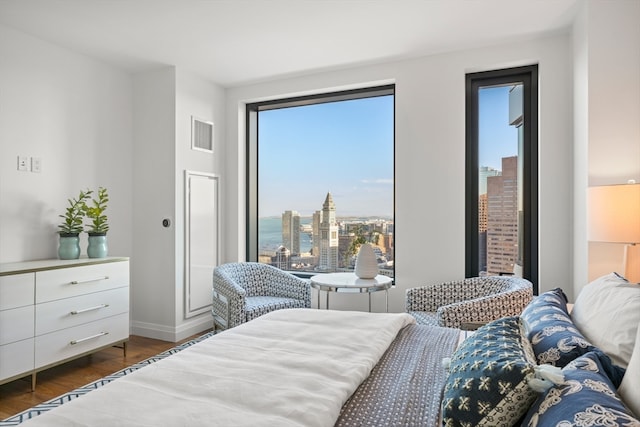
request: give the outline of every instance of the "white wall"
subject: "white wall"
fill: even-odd
[[[591,186],[626,183],[630,178],[640,182],[640,24],[640,2],[632,0],[609,2],[589,0],[585,5],[576,21],[573,34],[576,96],[575,100],[576,158],[575,181],[576,193],[575,208],[576,240],[575,244],[576,254],[574,268],[581,275],[576,277],[574,294],[578,293],[587,282],[612,271],[622,272],[623,244],[586,242],[587,217],[587,187]]]
[[[573,294],[578,296],[577,284],[586,283],[588,274],[587,262],[588,256],[588,245],[585,237],[587,232],[587,213],[588,161],[589,155],[588,148],[588,122],[589,118],[588,99],[588,36],[587,7],[583,7],[574,23],[572,34],[573,58],[573,83],[574,95],[573,99],[574,115],[573,121],[574,135],[574,157],[572,165],[574,170],[573,195],[573,251],[574,257],[573,261],[574,287]]]
[[[81,189],[107,187],[110,197],[107,213],[111,228],[108,235],[110,254],[128,256],[132,250],[131,184],[132,128],[132,82],[129,75],[110,66],[0,25],[0,263],[57,257],[57,228],[69,198],[77,196]],[[17,172],[17,155],[41,158],[42,173]],[[82,253],[86,256],[86,234],[82,233]]]
[[[175,262],[175,292],[176,304],[174,308],[175,316],[176,336],[174,340],[178,340],[213,326],[210,312],[185,320],[185,211],[184,176],[185,170],[214,174],[220,176],[220,169],[223,162],[221,153],[225,135],[225,90],[219,86],[198,76],[183,70],[177,70],[176,81],[176,125],[175,148],[176,153],[175,180],[176,253]],[[214,122],[214,154],[191,149],[191,116]],[[220,205],[224,207],[224,194],[219,194]],[[211,283],[205,284],[210,289]]]
[[[136,197],[134,204],[134,254],[132,258],[132,333],[170,341],[176,341],[211,327],[213,322],[209,312],[189,319],[185,319],[184,229],[184,170],[217,173],[221,159],[219,149],[224,139],[224,89],[193,74],[171,67],[162,69],[136,74],[134,81],[135,112],[134,185]],[[191,116],[214,121],[214,154],[191,150]],[[170,219],[172,226],[164,228],[161,221],[166,218]]]
[[[134,241],[131,262],[131,301],[132,333],[145,336],[170,340],[174,332],[175,321],[174,310],[175,304],[175,233],[173,228],[167,229],[162,227],[162,218],[175,218],[175,184],[174,180],[175,152],[175,67],[168,67],[138,74],[134,80],[134,126],[135,134],[133,180],[134,198],[132,207],[134,224],[133,237]]]
[[[629,178],[640,181],[640,2],[631,0],[613,2],[595,1],[588,1],[588,71],[589,121],[588,136],[589,156],[589,186],[626,183]]]
[[[227,196],[225,250],[225,261],[244,260],[244,125],[243,104],[257,100],[392,82],[396,82],[396,228],[396,288],[390,292],[390,311],[403,311],[405,288],[464,277],[465,246],[464,242],[465,114],[465,76],[468,72],[539,63],[540,81],[540,184],[540,291],[572,283],[572,235],[571,231],[572,199],[566,196],[572,192],[572,127],[571,44],[567,34],[554,37],[488,48],[318,74],[230,89],[227,93],[227,153],[224,174]],[[343,308],[366,308],[365,300],[345,299]],[[383,296],[375,295],[375,310],[382,310]]]
[[[81,189],[105,186],[109,191],[109,255],[131,256],[131,312],[133,333],[174,341],[211,327],[211,318],[208,313],[185,321],[184,314],[184,239],[183,178],[185,169],[216,173],[221,160],[225,121],[224,90],[214,83],[171,67],[148,71],[134,76],[108,65],[17,31],[0,26],[0,263],[57,257],[57,225],[70,197],[75,197]],[[191,151],[190,146],[190,115],[215,120],[216,155]],[[17,155],[42,158],[42,173],[17,172]],[[162,227],[162,218],[172,218],[173,226],[168,229]],[[86,255],[86,236],[82,235],[82,251]]]

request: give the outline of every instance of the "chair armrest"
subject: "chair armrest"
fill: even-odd
[[[211,312],[213,317],[214,323],[214,329],[220,326],[220,329],[228,329],[229,324],[230,312],[228,301],[228,299],[214,289],[212,291],[212,307]]]
[[[246,321],[245,310],[245,303],[246,291],[223,273],[214,269],[213,280],[213,299],[214,320],[217,315],[221,319],[216,319],[221,326],[226,322],[226,328],[231,328],[245,322]]]
[[[439,307],[445,306],[469,299],[477,296],[477,289],[464,281],[462,280],[406,289],[405,307],[407,312],[414,311],[436,312]]]
[[[460,328],[463,323],[485,323],[502,317],[519,315],[532,298],[532,293],[531,289],[522,289],[520,290],[481,297],[465,301],[458,302],[437,308],[437,316],[439,324],[442,326],[454,328]]]

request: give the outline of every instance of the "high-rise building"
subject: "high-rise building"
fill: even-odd
[[[280,246],[276,251],[273,261],[273,265],[278,268],[284,270],[291,270],[291,263],[290,252],[285,246]]]
[[[311,252],[314,257],[319,257],[320,230],[320,225],[322,218],[322,211],[315,211],[312,216],[312,248]]]
[[[336,208],[330,193],[327,194],[322,210],[322,216],[320,224],[319,262],[318,269],[324,271],[336,271],[338,267],[339,241],[338,235],[339,233],[339,227],[336,221]]]
[[[479,195],[478,202],[479,216],[478,220],[479,232],[479,272],[486,272],[487,268],[487,225],[488,217],[487,180],[489,177],[500,176],[501,171],[487,166],[481,166],[479,172]]]
[[[487,268],[487,237],[488,215],[487,209],[488,201],[486,191],[484,194],[480,194],[478,200],[479,218],[478,216],[479,234],[479,272],[486,272]],[[485,188],[486,186],[486,178],[485,180]]]
[[[497,176],[501,174],[501,171],[491,167],[485,166],[481,166],[479,169],[479,190],[478,195],[487,194],[487,178],[493,176]]]
[[[300,255],[300,216],[298,212],[289,210],[284,212],[282,215],[282,245],[288,249],[289,249],[291,255]]]
[[[487,271],[489,275],[504,274],[513,274],[515,265],[518,258],[518,156],[502,158],[502,175],[487,177]]]

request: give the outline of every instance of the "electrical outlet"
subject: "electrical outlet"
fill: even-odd
[[[41,158],[37,157],[32,157],[31,160],[31,172],[38,173],[40,173],[41,172],[42,164]]]
[[[28,157],[24,156],[18,156],[18,161],[17,170],[20,171],[28,171]]]

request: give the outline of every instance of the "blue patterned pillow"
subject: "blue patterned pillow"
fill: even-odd
[[[546,292],[534,299],[523,311],[521,315],[527,332],[527,337],[530,341],[538,363],[543,364],[549,364],[559,367],[563,367],[576,358],[597,348],[588,342],[575,326],[567,310],[567,297],[560,288],[556,289]]]
[[[614,386],[607,376],[603,366],[606,361],[601,360],[597,352],[589,352],[570,363],[562,369],[564,376],[564,383],[553,386],[537,399],[530,409],[521,426],[525,427],[548,426],[615,426],[640,427],[640,421],[635,419],[616,395]]]
[[[527,380],[534,375],[535,360],[528,341],[524,336],[518,316],[502,318],[481,327],[473,335],[462,342],[451,358],[448,377],[445,387],[442,406],[443,426],[510,426],[515,424],[526,412],[537,396],[528,386]]]

